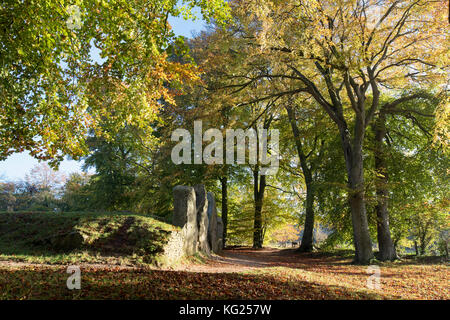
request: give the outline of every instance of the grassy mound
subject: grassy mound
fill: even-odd
[[[82,212],[72,213],[30,212],[10,213],[0,212],[0,259],[41,263],[77,263],[84,262],[128,265],[145,264],[157,262],[158,257],[167,241],[173,226],[144,215],[125,213],[102,213]]]

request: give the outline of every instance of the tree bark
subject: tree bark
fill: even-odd
[[[374,152],[375,160],[376,179],[375,182],[377,202],[376,209],[375,207],[377,218],[377,236],[379,251],[378,259],[382,261],[395,260],[397,256],[394,244],[391,237],[389,222],[388,199],[388,174],[387,169],[385,149],[383,141],[386,134],[386,119],[385,115],[381,110],[380,114],[375,123],[375,148]]]
[[[300,252],[312,252],[313,250],[314,219],[314,191],[313,184],[312,171],[307,162],[307,158],[303,150],[303,146],[301,140],[300,133],[296,121],[294,112],[291,106],[286,106],[288,116],[295,141],[296,147],[305,181],[306,187],[305,216],[304,232],[303,233],[301,244],[298,250]]]
[[[314,223],[314,194],[313,187],[311,183],[306,183],[306,191],[305,221],[304,230],[302,238],[301,244],[298,250],[300,252],[312,252],[313,250]]]
[[[227,236],[228,214],[228,196],[227,185],[228,181],[227,176],[225,176],[220,178],[221,186],[222,197],[222,201],[221,205],[222,207],[222,211],[223,233],[223,247],[225,248],[226,244]]]
[[[340,127],[340,132],[343,151],[347,169],[348,183],[349,190],[348,199],[351,211],[355,251],[355,258],[354,262],[358,264],[369,264],[373,257],[372,248],[372,244],[369,231],[368,224],[365,202],[364,186],[362,147],[364,133],[357,126],[364,126],[364,122],[356,120],[355,136],[353,146],[350,140],[349,134],[347,128]]]
[[[421,240],[420,251],[420,255],[423,255],[421,256],[425,255],[426,248],[426,244],[424,239],[422,242]]]
[[[265,189],[266,185],[266,179],[265,175],[260,175],[258,166],[253,170],[254,180],[254,199],[255,205],[253,233],[253,248],[262,248],[263,244],[262,216],[262,210],[264,194]]]
[[[420,238],[420,255],[425,255],[427,246],[429,242],[429,239],[431,239],[431,238],[427,239],[427,237],[428,229],[430,224],[428,221],[425,225],[422,236]]]
[[[362,264],[368,264],[373,257],[371,240],[368,225],[364,195],[363,158],[362,151],[366,126],[371,120],[379,105],[380,92],[378,88],[374,69],[367,67],[368,81],[363,84],[359,84],[350,76],[348,72],[344,75],[343,81],[351,106],[355,113],[354,124],[354,131],[353,138],[348,129],[347,121],[344,116],[344,111],[343,106],[338,89],[334,85],[332,77],[332,70],[316,61],[315,64],[322,76],[327,88],[331,103],[324,97],[313,81],[309,79],[300,71],[290,64],[289,66],[297,75],[305,86],[302,90],[309,93],[317,103],[319,103],[338,127],[342,147],[346,164],[348,183],[348,200],[351,211],[354,237],[355,255],[355,263]],[[366,92],[370,85],[372,92],[372,102],[368,110],[366,110]]]

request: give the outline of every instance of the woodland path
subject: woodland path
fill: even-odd
[[[179,266],[174,269],[180,271],[215,273],[230,272],[242,272],[262,268],[281,267],[285,267],[297,269],[309,269],[314,266],[323,265],[329,265],[339,263],[348,263],[347,259],[340,261],[335,257],[332,259],[327,259],[322,256],[318,256],[313,254],[298,253],[295,248],[291,249],[281,249],[271,248],[255,249],[247,247],[224,249],[220,255],[212,255],[210,259],[205,263],[193,263]]]

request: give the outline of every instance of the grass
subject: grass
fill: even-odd
[[[102,263],[122,265],[134,265],[155,263],[170,232],[174,227],[149,216],[126,213],[80,212],[71,213],[31,212],[10,213],[0,212],[0,260],[19,261],[23,262],[52,264],[89,263]],[[73,233],[79,234],[83,237],[82,244],[69,249],[58,249],[54,242],[55,236],[64,236]]]
[[[336,255],[328,253],[316,253],[314,254],[300,254],[297,258],[300,262],[291,264],[285,264],[281,267],[251,271],[260,275],[270,275],[275,276],[279,279],[284,278],[289,279],[293,282],[314,284],[313,288],[316,289],[315,297],[319,299],[366,299],[370,294],[370,299],[419,299],[446,300],[450,299],[449,282],[448,283],[449,266],[441,260],[433,259],[429,260],[424,264],[414,260],[401,260],[394,262],[377,263],[380,269],[380,289],[368,290],[367,281],[372,272],[368,271],[368,266],[362,266],[351,264],[352,258],[345,255]]]
[[[308,281],[301,281],[286,276],[282,270],[272,270],[268,273],[227,273],[223,274],[215,273],[201,273],[139,269],[127,270],[110,268],[106,269],[90,268],[82,268],[81,290],[67,290],[66,285],[67,275],[64,268],[54,266],[38,267],[29,266],[20,268],[10,267],[6,268],[0,267],[0,299],[353,299],[378,299],[383,298],[377,293],[357,292],[336,286],[324,286],[319,283]]]
[[[0,261],[0,286],[0,299],[246,299],[439,299],[446,300],[450,299],[448,276],[449,267],[446,261],[439,258],[410,257],[395,262],[383,263],[375,262],[380,266],[381,288],[377,290],[368,289],[366,285],[368,277],[367,266],[351,265],[352,253],[345,250],[321,253],[298,253],[293,249],[281,250],[253,250],[249,248],[235,248],[227,251],[228,255],[239,259],[213,262],[198,254],[183,262],[198,272],[159,270],[153,266],[169,232],[175,227],[148,216],[128,213],[42,213],[22,212],[18,213],[0,213]],[[71,233],[76,232],[82,235],[83,241],[80,247],[67,252],[56,250],[50,240],[56,235]],[[68,290],[66,284],[68,275],[65,267],[70,264],[81,266],[81,290]],[[233,272],[223,274],[223,268],[233,261],[254,262],[255,268],[245,268],[235,262]]]
[[[170,299],[242,299],[246,300],[261,299],[313,300],[318,299],[346,300],[351,299],[449,299],[448,282],[448,267],[441,265],[414,266],[398,264],[382,267],[381,282],[381,290],[371,290],[366,288],[366,278],[365,267],[332,263],[327,265],[320,265],[301,268],[281,267],[260,268],[250,271],[231,273],[215,273],[153,270],[148,268],[136,268],[128,269],[115,266],[86,266],[81,268],[81,290],[70,290],[66,288],[67,273],[65,267],[48,265],[6,266],[0,265],[0,299]]]

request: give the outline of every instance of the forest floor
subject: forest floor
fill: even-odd
[[[449,265],[439,259],[428,259],[420,261],[409,259],[379,264],[380,282],[374,281],[375,288],[371,289],[367,288],[367,282],[374,279],[373,272],[366,266],[351,265],[351,256],[340,253],[317,253],[301,254],[292,249],[279,249],[267,248],[256,250],[249,248],[232,248],[203,261],[190,261],[170,269],[93,264],[80,264],[81,274],[81,290],[68,290],[66,286],[67,275],[66,270],[67,266],[23,263],[6,261],[0,262],[0,299],[441,299],[450,300]]]

